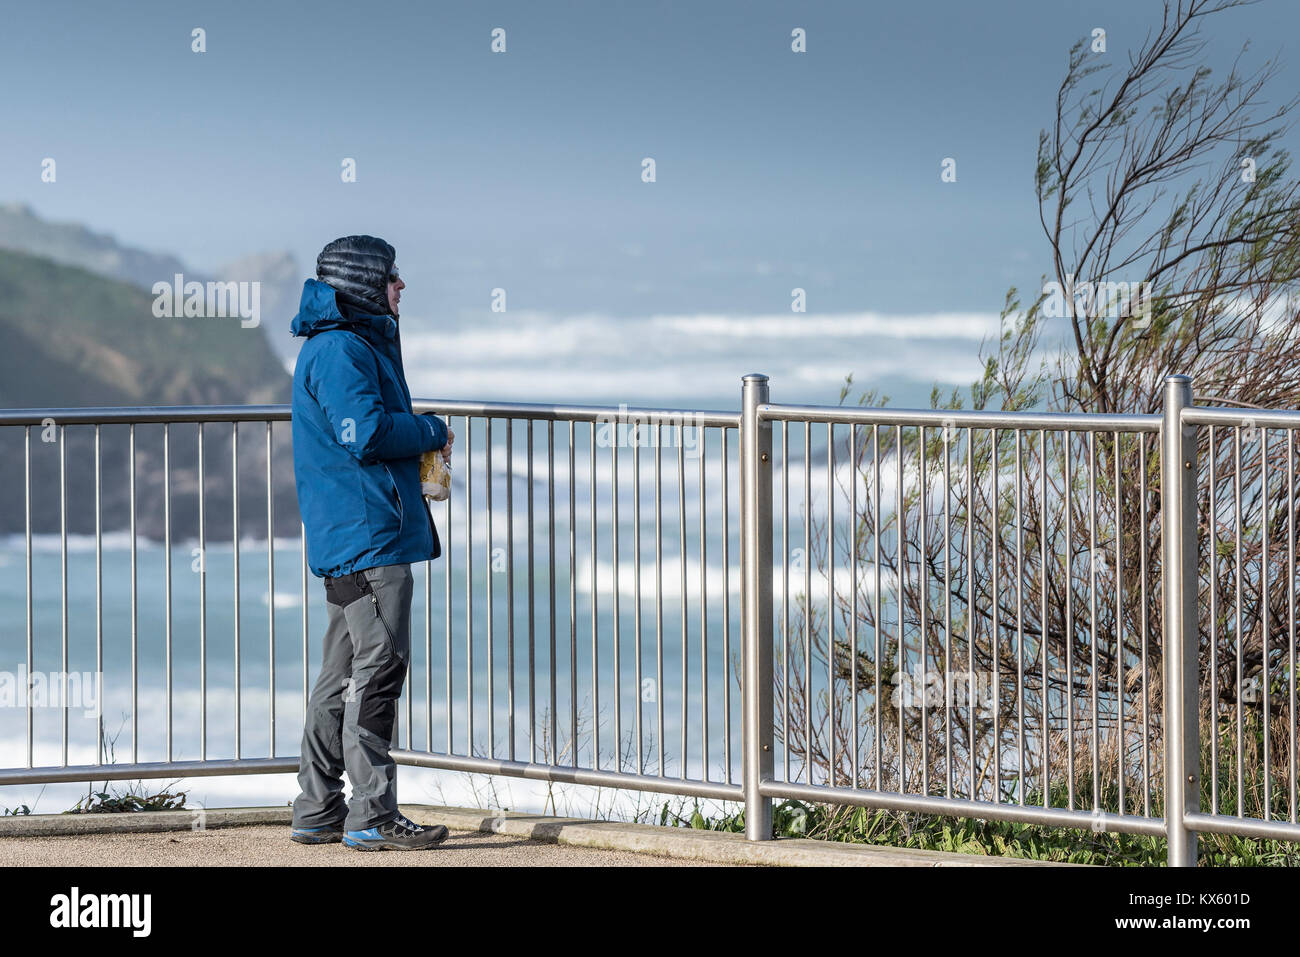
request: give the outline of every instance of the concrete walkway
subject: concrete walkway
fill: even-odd
[[[599,851],[480,832],[453,832],[444,844],[429,852],[395,853],[357,853],[336,844],[311,847],[289,842],[284,825],[246,825],[193,831],[143,833],[133,832],[33,838],[0,838],[0,866],[77,866],[88,865],[117,867],[200,866],[322,866],[327,867],[458,866],[621,867],[689,866],[690,862],[629,852]]]
[[[421,824],[445,824],[452,834],[438,849],[416,853],[357,853],[339,845],[305,846],[288,841],[289,808],[243,808],[90,815],[40,815],[0,818],[0,866],[577,866],[581,867],[726,865],[851,866],[1041,866],[1039,862],[796,839],[751,843],[736,834],[613,822],[599,822],[507,812],[416,805],[401,807],[406,816]]]

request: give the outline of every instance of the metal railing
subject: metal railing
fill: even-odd
[[[1117,481],[1122,450],[1144,456],[1160,417],[814,408],[763,404],[756,411],[760,423],[780,426],[780,625],[776,665],[784,773],[765,773],[761,795],[1152,834],[1162,826],[1149,816],[1151,714],[1142,707],[1148,671],[1140,648],[1135,663],[1106,645],[1119,616],[1105,614],[1096,578],[1102,556],[1115,556],[1117,517],[1145,506],[1151,490],[1142,471],[1131,489]],[[1127,583],[1139,614],[1147,616],[1150,596],[1139,573],[1114,591],[1113,612]],[[1130,813],[1127,789],[1136,770],[1143,814]],[[802,527],[791,532],[788,503],[802,498]],[[1106,762],[1106,754],[1134,750],[1141,760]],[[1102,791],[1112,789],[1117,799],[1108,811]],[[811,472],[817,461],[824,475],[814,482]],[[1120,680],[1101,666],[1113,660]],[[1139,683],[1127,687],[1125,665]],[[1086,811],[1078,788],[1090,791]]]
[[[451,499],[433,509],[444,551],[416,587],[411,665],[393,743],[400,764],[744,802],[748,838],[771,838],[773,799],[792,799],[1168,837],[1170,865],[1195,864],[1198,831],[1297,840],[1294,433],[1300,413],[1194,407],[1189,379],[1169,377],[1163,414],[1101,415],[774,405],[764,375],[744,377],[741,413],[436,401],[416,405],[447,417],[458,438]],[[292,505],[286,407],[0,411],[0,461],[22,466],[21,537],[0,558],[24,563],[25,600],[5,603],[3,656],[28,674],[25,708],[0,709],[2,784],[291,771],[323,619],[323,595],[309,583],[302,532]],[[92,656],[99,694],[74,728],[71,705],[44,711],[30,693],[43,663],[65,678]],[[130,762],[118,762],[106,715],[129,721]],[[161,590],[140,595],[140,579],[161,579]]]
[[[524,404],[421,401],[417,409],[445,415],[457,436],[451,499],[432,507],[444,554],[425,565],[412,610],[416,640],[393,741],[397,760],[405,764],[738,800],[738,685],[730,666],[736,623],[738,414]],[[325,620],[323,595],[308,575],[303,531],[293,505],[287,407],[210,408],[15,410],[0,413],[0,461],[21,462],[21,542],[13,557],[25,567],[25,595],[0,618],[6,656],[34,675],[43,661],[65,675],[90,662],[104,689],[89,723],[69,729],[67,707],[54,729],[29,696],[24,710],[0,709],[0,739],[22,717],[22,760],[1,761],[0,784],[291,771]],[[115,513],[127,536],[105,552],[107,492],[118,478],[127,492]],[[124,713],[121,749],[103,719]],[[79,514],[86,534],[69,555]]]

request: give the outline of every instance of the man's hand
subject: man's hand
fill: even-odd
[[[448,427],[447,440],[443,448],[439,450],[442,455],[445,462],[450,462],[452,455],[455,433]]]

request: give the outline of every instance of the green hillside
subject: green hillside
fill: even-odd
[[[242,328],[239,319],[158,319],[152,313],[153,296],[136,286],[23,253],[0,249],[0,408],[59,408],[85,406],[181,405],[288,403],[291,379],[271,349],[263,327]],[[165,528],[162,426],[139,426],[135,460],[139,535],[159,541]],[[76,534],[94,531],[93,426],[70,426],[65,433],[67,528]],[[58,531],[64,519],[59,445],[45,441],[37,428],[31,443],[32,528],[37,534]],[[182,538],[197,534],[197,426],[187,425],[172,428],[171,471],[173,533]],[[105,530],[129,527],[129,462],[126,426],[109,425],[102,428],[102,505]],[[25,530],[24,428],[0,428],[0,507],[0,536]],[[213,467],[207,476],[208,534],[212,541],[229,539],[232,490],[228,474],[215,463],[231,462],[231,427],[212,425],[205,436],[205,450]],[[299,530],[288,429],[282,425],[273,456],[276,533],[292,536]],[[241,433],[240,483],[249,503],[266,494],[264,434],[258,426],[246,426]],[[241,529],[245,535],[264,529],[262,509],[250,508]],[[262,320],[283,331],[289,317],[265,314]]]
[[[0,249],[0,408],[121,405],[251,404],[288,401],[290,377],[271,350],[263,327],[243,328],[238,318],[156,319],[152,313],[153,295],[132,285],[18,252]],[[264,315],[261,322],[284,326],[290,317]]]

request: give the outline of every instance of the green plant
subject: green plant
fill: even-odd
[[[131,789],[115,794],[107,790],[93,791],[78,801],[77,805],[65,812],[67,814],[90,813],[119,813],[126,812],[180,810],[184,808],[187,798],[186,791],[171,792],[165,790],[152,794],[133,789],[142,787],[142,782],[135,782]]]
[[[92,782],[88,784],[88,793],[78,801],[76,806],[62,813],[69,814],[180,810],[184,808],[187,798],[186,792],[180,791],[175,792],[165,789],[151,794],[146,791],[142,781],[131,782],[126,788],[115,793],[106,780],[99,790],[95,790]],[[115,764],[115,743],[122,730],[126,719],[124,715],[123,724],[111,738],[103,734],[103,719],[100,717],[100,732],[107,749],[108,764]],[[172,782],[164,788],[169,788],[177,782]]]

